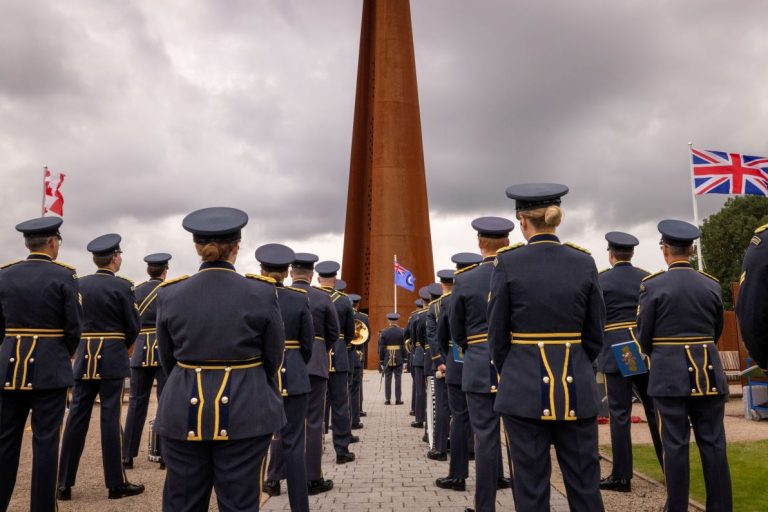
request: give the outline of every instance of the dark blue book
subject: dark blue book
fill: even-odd
[[[647,373],[648,369],[638,344],[635,341],[631,340],[622,343],[612,344],[611,349],[621,374],[625,377]]]
[[[456,343],[451,340],[451,343],[453,355],[453,360],[458,363],[464,363],[464,353],[462,349]]]

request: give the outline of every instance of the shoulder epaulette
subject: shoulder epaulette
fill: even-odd
[[[324,287],[313,285],[312,284],[312,288],[322,291],[326,293],[332,293],[333,291],[333,289],[328,290],[330,289]]]
[[[664,270],[660,270],[660,271],[653,273],[647,276],[642,279],[643,282],[651,279],[665,273],[666,271]]]
[[[451,293],[453,292],[449,291],[445,293],[439,298],[442,299],[451,295]]]
[[[699,270],[698,272],[703,275],[709,278],[718,283],[721,282],[717,278],[703,271],[701,271]]]
[[[339,295],[347,297],[349,295],[344,292],[339,290],[335,290],[335,293],[339,294]]]
[[[245,277],[251,279],[262,281],[273,285],[277,282],[272,278],[256,274],[252,274],[248,273],[249,274],[245,274]]]
[[[524,246],[525,244],[521,242],[519,242],[512,245],[503,247],[498,250],[497,253],[498,254],[519,248]]]
[[[115,275],[115,277],[117,277],[131,284],[132,287],[136,286],[135,285],[134,281],[126,277],[118,275]]]
[[[160,284],[160,287],[164,287],[180,282],[189,278],[189,276],[187,275],[183,275],[169,280],[167,280]]]
[[[10,267],[23,261],[26,261],[24,260],[16,260],[2,265],[1,264],[0,269],[4,269]]]
[[[565,245],[572,248],[580,251],[585,253],[591,256],[591,252],[587,249],[571,242],[566,242],[562,245]]]
[[[433,300],[428,303],[428,306],[430,306],[436,303],[440,302],[443,297],[444,296],[442,296]]]
[[[304,294],[308,294],[308,292],[307,291],[300,288],[298,288],[290,286],[284,286],[284,288],[290,290]]]
[[[53,263],[69,270],[73,272],[74,273],[76,273],[76,269],[74,266],[61,262],[54,260],[51,262]]]
[[[149,282],[150,281],[144,281],[140,283],[135,285],[136,290],[137,289],[145,284]]]
[[[767,230],[768,230],[768,224],[765,224],[755,229],[754,233],[757,234],[761,233]]]
[[[455,271],[454,276],[458,275],[467,271],[475,268],[479,266],[478,264],[473,264],[460,269]]]

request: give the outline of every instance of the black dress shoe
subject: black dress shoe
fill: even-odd
[[[429,441],[428,434],[425,433],[422,438],[422,441],[428,443]]]
[[[600,480],[600,489],[621,492],[631,492],[631,479],[618,478],[611,475],[606,478]]]
[[[397,405],[403,405],[404,403],[403,401],[399,400],[398,400],[394,403]]]
[[[468,459],[470,461],[474,461],[475,459],[475,453],[471,452],[470,454],[469,452]]]
[[[412,409],[410,412],[409,410],[409,415],[411,416],[415,416],[415,413]]]
[[[360,417],[366,417],[367,415],[368,414],[364,411],[360,411],[360,414],[359,412]]]
[[[67,501],[71,500],[71,487],[62,486],[57,489],[57,499],[61,501]]]
[[[159,469],[162,470],[166,470],[166,464],[165,462],[161,460],[159,464]]]
[[[338,454],[336,457],[336,463],[338,464],[342,464],[354,461],[355,459],[355,454],[350,452],[346,452],[348,453]]]
[[[500,477],[497,481],[497,490],[500,489],[507,489],[511,488],[512,484],[511,479],[504,477]]]
[[[390,400],[385,400],[384,405],[391,405]]]
[[[473,508],[465,508],[465,512],[475,512],[475,509]]]
[[[365,426],[361,423],[356,423],[351,426],[351,429],[354,430],[362,429]]]
[[[431,450],[427,453],[427,457],[432,460],[445,461],[447,460],[447,454],[443,452],[440,452],[435,450]]]
[[[423,428],[424,426],[423,422],[419,422],[415,421],[410,423],[411,427],[416,428]]]
[[[145,489],[145,486],[141,484],[133,484],[129,482],[126,482],[116,487],[110,488],[108,492],[108,499],[118,499],[131,496],[137,495],[143,493]]]
[[[435,483],[439,488],[452,490],[459,491],[466,491],[465,479],[459,479],[449,478],[445,478],[438,478]]]
[[[350,443],[358,443],[360,440],[359,436],[355,436],[353,434],[350,438]]]
[[[315,495],[329,491],[333,488],[333,480],[322,480],[316,480],[308,482],[308,495]]]
[[[134,467],[132,458],[128,458],[130,459],[125,459],[122,461],[122,465],[124,469],[133,469]]]
[[[280,480],[265,480],[262,487],[263,491],[270,496],[280,496]]]

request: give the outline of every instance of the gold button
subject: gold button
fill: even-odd
[[[571,347],[571,343],[569,342],[568,342],[565,344],[566,348],[570,348]]]
[[[100,378],[100,374],[97,373],[95,376],[96,378]]]
[[[220,432],[220,436],[225,437],[229,434],[228,433],[227,430],[223,429]]]
[[[690,349],[690,345],[686,345],[683,347],[687,350]]]
[[[97,359],[102,359],[102,355],[100,353],[98,356],[97,354]]]
[[[497,387],[492,385],[491,388],[492,391],[494,391],[498,388]]]
[[[281,371],[281,373],[286,373],[286,368],[282,368]]]
[[[713,370],[713,365],[708,365],[708,370]]]
[[[195,371],[196,373],[200,373],[202,372],[202,368],[198,368],[200,367],[196,368],[195,367]]]
[[[287,391],[286,389],[282,389],[282,393],[283,395],[287,395]]]
[[[5,385],[6,387],[10,387],[11,383],[10,382],[6,382]]]
[[[544,376],[546,377],[542,377],[544,378],[542,379],[545,384],[549,384],[550,380],[551,379],[547,376]]]
[[[225,367],[225,372],[227,373],[231,372],[231,367]]]
[[[146,362],[142,362],[142,366],[146,366],[148,364]]]
[[[32,363],[36,362],[35,361],[35,360],[34,358],[30,358],[29,362]]]
[[[87,378],[88,377],[87,373],[85,374],[83,374],[83,378]]]
[[[693,367],[688,367],[688,371],[691,372],[695,371],[694,370]]]
[[[229,398],[227,396],[223,396],[221,399],[221,403],[226,404],[229,402]]]
[[[696,389],[691,389],[691,393],[696,393]]]
[[[197,405],[199,401],[197,397],[193,397],[190,399],[190,403],[193,405]]]
[[[550,410],[548,409],[544,409],[543,411],[543,415],[546,416],[550,416]]]
[[[90,356],[87,354],[84,356],[85,359],[89,359]]]
[[[334,351],[332,349],[330,352],[330,355],[334,355]]]
[[[568,375],[566,379],[567,383],[572,383],[573,381],[573,377]]]
[[[28,383],[27,386],[27,387],[32,388],[33,386],[33,384],[32,383]]]
[[[570,410],[572,411],[569,411],[569,415],[570,417],[574,417],[576,416],[576,412],[574,410]]]
[[[716,386],[715,388],[714,386],[711,390],[714,392],[718,391],[717,390]]]
[[[15,362],[15,358],[13,357],[12,356],[9,360],[10,363],[14,363]]]
[[[194,433],[196,432],[192,430],[188,432],[188,437],[194,437],[196,433]]]
[[[543,343],[545,342],[538,342],[538,344],[537,344],[539,348],[543,348],[545,344]]]

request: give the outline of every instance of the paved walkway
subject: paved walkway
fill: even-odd
[[[422,511],[463,512],[465,508],[473,506],[475,462],[471,462],[466,492],[446,491],[434,486],[434,479],[448,475],[448,462],[438,462],[427,459],[428,446],[421,440],[422,431],[409,427],[413,419],[409,414],[411,379],[409,375],[403,375],[403,399],[406,405],[385,407],[383,389],[379,390],[379,373],[372,371],[366,373],[364,379],[365,409],[369,416],[362,418],[365,428],[353,432],[361,437],[361,442],[350,446],[357,458],[355,462],[337,466],[330,434],[326,436],[323,466],[325,477],[334,481],[334,489],[327,493],[310,497],[310,508],[314,511],[342,511],[346,510],[386,512],[393,511]],[[273,511],[289,510],[286,486],[283,481],[281,496],[268,499],[262,510]],[[502,490],[497,495],[497,511],[514,511],[511,490]],[[563,512],[568,510],[567,501],[561,493],[552,488],[552,511]],[[509,474],[505,463],[505,474]]]

